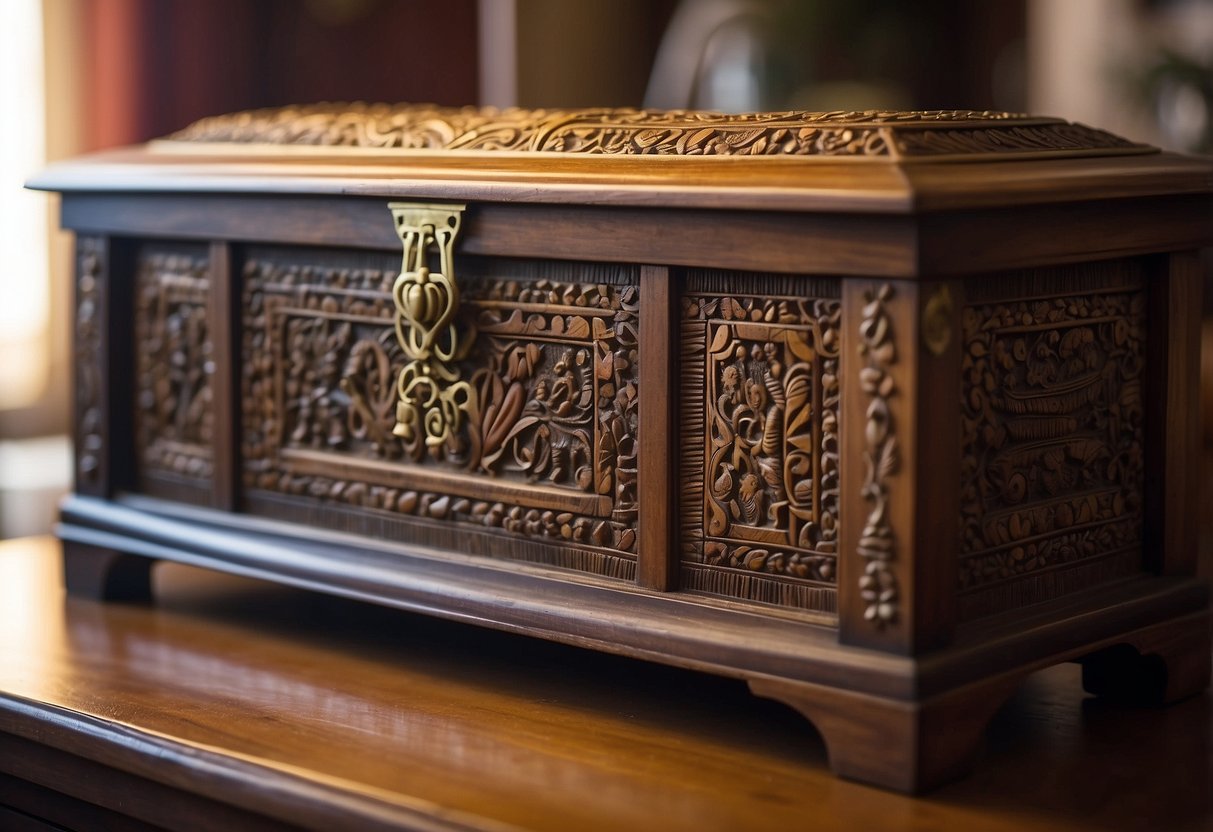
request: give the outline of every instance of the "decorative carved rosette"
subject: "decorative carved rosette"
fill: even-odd
[[[858,553],[866,563],[859,582],[860,594],[865,603],[864,618],[882,628],[897,621],[899,598],[896,576],[891,566],[896,556],[896,540],[888,515],[888,480],[898,470],[899,449],[890,402],[898,390],[890,369],[897,359],[893,336],[893,323],[885,304],[893,295],[891,284],[883,284],[877,290],[865,292],[865,305],[862,311],[859,351],[867,362],[858,375],[861,389],[869,398],[864,427],[865,448],[863,455],[865,471],[861,494],[870,507],[858,544]]]

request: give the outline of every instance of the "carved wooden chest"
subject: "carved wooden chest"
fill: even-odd
[[[958,774],[971,762],[986,720],[1029,671],[1079,658],[1090,691],[1169,699],[1203,690],[1210,673],[1208,591],[1196,577],[1198,248],[1212,240],[1213,166],[1053,119],[970,112],[717,115],[623,111],[539,112],[348,106],[256,112],[205,120],[166,140],[51,167],[33,186],[61,191],[63,224],[76,232],[76,486],[61,523],[71,591],[110,598],[146,595],[151,562],[173,559],[735,677],[801,710],[821,730],[839,774],[903,790],[923,790]]]

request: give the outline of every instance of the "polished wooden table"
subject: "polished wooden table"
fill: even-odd
[[[916,800],[836,779],[827,769],[822,742],[805,721],[783,706],[750,696],[744,684],[167,564],[157,567],[157,605],[145,607],[64,599],[58,545],[49,538],[0,543],[0,806],[0,829],[45,829],[36,817],[70,828],[232,830],[240,828],[383,829],[834,829],[1014,830],[1103,829],[1199,830],[1213,828],[1213,702],[1208,694],[1162,710],[1137,710],[1083,697],[1076,665],[1057,667],[1033,676],[990,726],[984,762],[973,777]]]

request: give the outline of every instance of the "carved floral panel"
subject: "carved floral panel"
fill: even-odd
[[[1145,363],[1146,296],[1130,267],[1111,263],[1113,290],[1074,291],[1075,281],[1059,284],[1055,292],[973,304],[965,307],[962,395],[962,537],[959,582],[963,617],[970,617],[1062,594],[1140,569],[1142,538],[1143,453],[1143,370]]]
[[[247,490],[308,497],[321,503],[434,523],[465,525],[583,552],[494,550],[518,557],[620,575],[634,570],[636,504],[637,350],[637,276],[630,268],[567,264],[509,264],[462,260],[458,324],[472,341],[457,370],[474,394],[461,404],[467,414],[441,443],[426,443],[426,432],[395,433],[400,370],[408,363],[397,338],[391,289],[400,267],[388,256],[355,268],[339,254],[329,254],[329,265],[288,252],[254,252],[245,265],[244,403],[244,482]]]
[[[834,609],[838,507],[838,368],[840,307],[836,284],[802,285],[794,278],[735,275],[726,278],[710,274],[692,275],[683,302],[682,345],[682,506],[684,585],[698,589],[830,612]]]
[[[210,285],[208,257],[205,247],[181,246],[145,247],[138,253],[135,280],[135,421],[140,480],[146,489],[150,479],[193,482],[208,489],[213,467],[211,442],[214,425],[211,379],[215,369],[207,321],[207,302]]]

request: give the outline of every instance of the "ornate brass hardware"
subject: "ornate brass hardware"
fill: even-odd
[[[475,333],[462,338],[454,318],[460,302],[453,264],[454,243],[460,229],[464,205],[391,203],[390,208],[403,248],[402,270],[392,289],[396,309],[395,324],[398,341],[409,362],[400,372],[397,382],[396,424],[393,433],[409,442],[421,433],[428,448],[456,440],[464,415],[476,410],[476,391],[461,378],[456,364],[469,350]],[[434,252],[438,253],[439,271],[431,271],[428,264]]]

